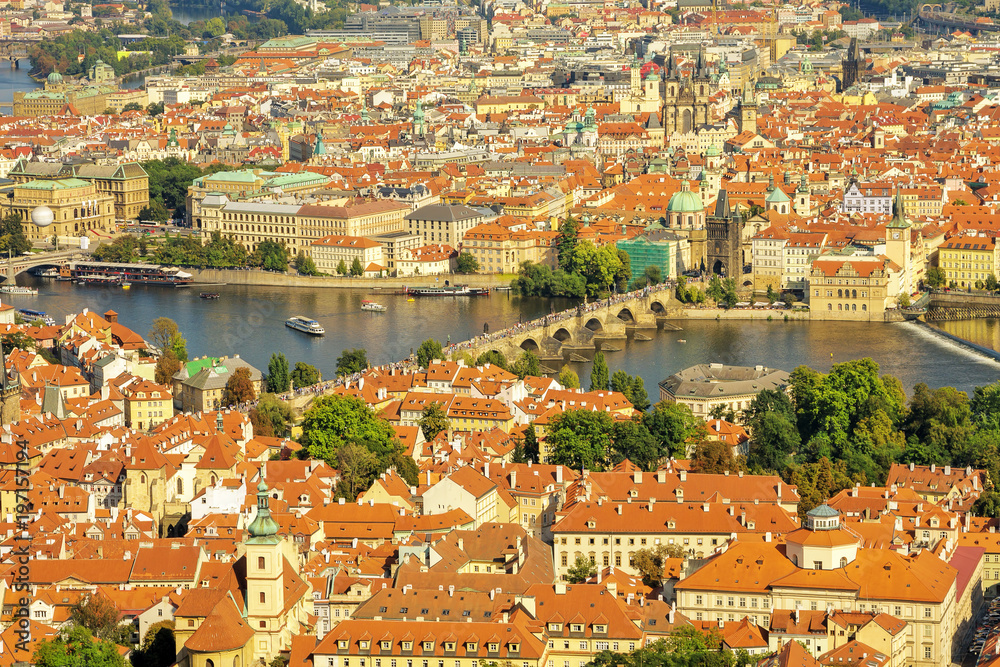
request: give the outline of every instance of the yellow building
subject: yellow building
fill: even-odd
[[[823,256],[813,262],[808,281],[809,306],[814,319],[839,319],[865,321],[882,321],[887,307],[894,303],[900,293],[902,274],[900,267],[884,256],[861,256],[843,257]]]
[[[939,267],[944,270],[947,283],[963,287],[975,286],[976,282],[985,281],[989,275],[996,275],[998,263],[998,246],[992,238],[968,235],[960,235],[947,240],[938,248],[938,259]]]
[[[10,199],[0,204],[0,208],[4,213],[12,212],[21,216],[26,236],[31,242],[51,239],[54,234],[61,238],[89,236],[97,234],[108,236],[115,230],[115,218],[114,197],[99,192],[93,183],[77,178],[37,180],[15,185]],[[33,219],[38,220],[41,215],[47,217],[46,207],[51,214],[52,224],[42,227],[32,223]]]
[[[126,425],[137,430],[150,430],[173,416],[173,398],[168,387],[144,380],[133,385],[129,385],[125,390],[125,401]]]
[[[538,97],[527,95],[519,95],[515,96],[506,96],[484,97],[479,98],[476,102],[476,114],[505,113],[516,111],[540,110],[545,108],[545,101]]]
[[[75,178],[91,182],[99,193],[114,197],[115,215],[118,220],[133,220],[138,218],[139,212],[149,204],[148,175],[138,163],[132,162],[107,166],[92,164],[67,164],[43,162],[31,162],[21,158],[8,173],[8,178],[16,183],[25,183],[35,180],[47,180]]]

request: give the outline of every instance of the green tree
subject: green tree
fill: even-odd
[[[139,221],[150,221],[160,223],[165,223],[169,218],[169,214],[163,202],[158,199],[152,199],[149,204],[141,209],[138,214]]]
[[[158,350],[166,350],[172,347],[172,342],[180,333],[179,329],[175,321],[167,317],[159,317],[154,320],[148,334],[149,340]]]
[[[222,406],[231,406],[238,405],[252,401],[256,398],[256,392],[253,385],[249,368],[245,367],[238,367],[229,377],[224,388]]]
[[[113,642],[95,638],[85,626],[75,625],[52,640],[44,640],[38,644],[33,657],[35,667],[124,667],[125,663],[124,659]]]
[[[363,275],[363,268],[358,257],[355,256],[350,268],[350,274],[355,277],[359,277]]]
[[[430,402],[423,408],[418,424],[426,441],[430,441],[449,428],[449,424],[446,413],[441,404],[436,402]]]
[[[158,358],[154,371],[154,381],[158,384],[172,387],[172,377],[181,370],[181,363],[172,350],[168,350]]]
[[[642,575],[644,583],[653,587],[658,587],[663,578],[664,569],[669,558],[684,558],[684,548],[675,544],[670,545],[660,544],[652,547],[644,548],[633,552],[633,568]]]
[[[624,421],[615,421],[610,434],[611,446],[611,463],[617,464],[627,459],[642,469],[648,471],[655,470],[662,458],[660,444],[639,419]]]
[[[588,295],[595,296],[611,290],[624,269],[624,265],[616,247],[610,244],[597,248],[589,239],[577,243],[573,256],[572,271],[584,277]]]
[[[288,268],[288,255],[287,248],[282,244],[270,240],[266,240],[259,244],[250,261],[253,265],[258,266],[268,271],[281,272],[287,272]]]
[[[560,371],[558,381],[562,386],[568,389],[576,389],[580,387],[579,375],[567,365],[564,365]]]
[[[185,338],[179,333],[175,333],[171,339],[168,350],[180,361],[185,363],[188,359],[188,353]]]
[[[470,253],[466,251],[460,253],[457,259],[457,272],[468,274],[477,272],[480,268],[477,259]]]
[[[567,217],[559,227],[559,234],[556,242],[559,268],[567,272],[572,271],[579,229],[579,224],[574,217]]]
[[[150,626],[142,640],[140,646],[131,653],[130,662],[132,667],[169,667],[175,663],[176,652],[173,621],[161,621]]]
[[[590,376],[590,391],[606,391],[609,387],[609,370],[603,352],[598,351],[595,355]]]
[[[299,251],[295,259],[295,267],[300,275],[315,276],[319,274],[315,261],[303,251]]]
[[[574,565],[567,570],[566,577],[567,582],[573,584],[580,584],[584,583],[591,577],[596,576],[597,572],[595,564],[591,562],[589,558],[581,555],[576,558]]]
[[[939,267],[929,267],[926,271],[924,281],[931,288],[935,289],[945,286],[947,279],[944,269]]]
[[[348,269],[346,265],[343,260],[340,260],[336,268],[337,273],[342,276],[346,276],[348,272]]]
[[[483,366],[488,364],[507,370],[508,368],[508,363],[504,354],[496,350],[489,350],[482,353],[475,359],[475,366]]]
[[[98,594],[87,594],[70,608],[70,617],[74,624],[84,627],[96,638],[113,642],[122,639],[122,626],[119,622],[120,614],[115,604],[106,596]],[[126,633],[126,638],[131,635],[131,627],[125,629]]]
[[[400,447],[391,426],[385,420],[378,418],[363,400],[354,397],[332,395],[317,397],[303,416],[301,443],[312,458],[324,460],[333,467],[337,466],[336,452],[345,443],[352,442],[364,445],[377,457],[389,455]]]
[[[686,448],[689,440],[703,439],[704,423],[693,414],[689,407],[681,404],[668,401],[661,401],[654,405],[652,410],[643,414],[642,422],[660,445],[658,460],[666,459],[672,456],[679,459],[687,458]]]
[[[727,443],[721,440],[703,440],[694,447],[691,459],[693,472],[712,474],[721,474],[727,472],[737,472],[743,468],[733,453],[732,447]]]
[[[337,485],[335,496],[353,500],[370,486],[378,470],[378,457],[368,448],[356,442],[346,442],[337,448],[335,456],[336,467],[340,470],[340,479]]]
[[[321,382],[321,374],[315,366],[304,362],[297,362],[290,375],[290,379],[294,387],[298,388],[311,386]]]
[[[369,364],[365,348],[353,348],[348,350],[344,350],[336,360],[337,366],[336,372],[338,376],[347,376],[363,372],[368,368]]]
[[[533,423],[529,423],[525,430],[524,441],[524,445],[525,457],[531,462],[536,463],[540,463],[540,454],[539,445],[536,432]]]
[[[30,250],[32,246],[31,242],[27,238],[24,232],[24,225],[20,214],[15,212],[7,212],[0,221],[0,252],[12,255],[20,255]]]
[[[262,393],[259,398],[257,404],[249,411],[248,415],[253,426],[255,435],[269,437],[282,437],[287,434],[288,428],[293,419],[292,409],[289,404],[271,393]]]
[[[512,366],[511,371],[521,379],[531,376],[538,377],[542,375],[540,361],[538,357],[531,350],[524,350]]]
[[[799,449],[801,442],[799,432],[787,416],[777,411],[763,413],[755,420],[751,435],[751,440],[747,463],[752,468],[767,471],[781,472],[790,464],[792,455]]]
[[[284,354],[280,353],[272,353],[268,366],[268,370],[265,379],[266,391],[274,394],[287,392],[290,388],[290,378],[289,365],[287,359]]]
[[[985,282],[985,289],[992,291],[996,291],[1000,288],[1000,284],[994,274],[991,273],[987,275]]]
[[[547,441],[551,454],[548,463],[567,466],[574,469],[600,470],[606,465],[609,453],[608,449],[613,423],[610,413],[578,409],[568,410],[553,417],[547,432]]]
[[[432,360],[437,359],[444,359],[443,349],[441,343],[435,339],[426,339],[418,348],[416,354],[416,362],[419,368],[428,368]]]

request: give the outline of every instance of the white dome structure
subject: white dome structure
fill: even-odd
[[[54,215],[52,210],[48,207],[43,205],[35,208],[31,213],[31,219],[32,223],[39,227],[46,227],[50,225],[54,222]]]

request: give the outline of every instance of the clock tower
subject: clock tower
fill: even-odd
[[[911,224],[906,217],[901,193],[897,186],[897,190],[893,207],[893,218],[886,226],[886,256],[900,267],[903,273],[902,289],[907,294],[912,293],[911,268]]]

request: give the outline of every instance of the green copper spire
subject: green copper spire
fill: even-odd
[[[912,225],[907,219],[905,215],[904,204],[901,194],[901,190],[897,187],[893,208],[893,219],[887,224],[887,228],[896,228],[903,229],[908,228]]]
[[[271,544],[279,542],[277,535],[279,526],[270,514],[269,507],[268,488],[262,478],[257,487],[257,515],[246,530],[251,537],[247,541],[251,543],[264,544]]]

